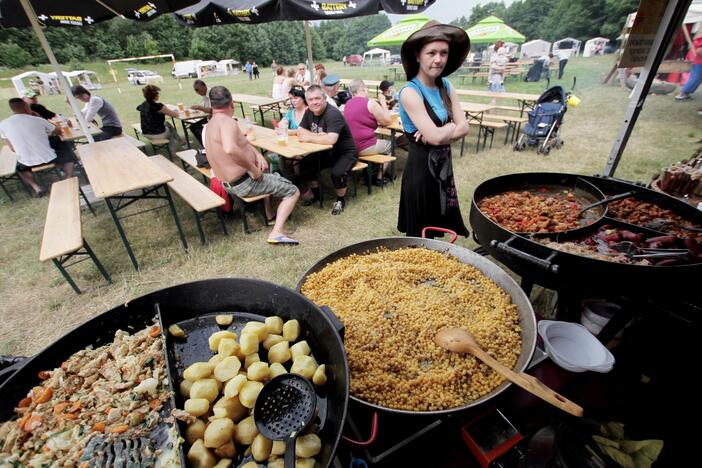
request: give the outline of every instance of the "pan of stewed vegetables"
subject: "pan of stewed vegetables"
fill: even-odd
[[[341,339],[343,324],[327,310],[320,309],[297,292],[263,281],[229,278],[188,283],[148,294],[102,314],[71,331],[43,351],[17,365],[17,371],[0,385],[0,462],[0,466],[100,466],[283,467],[284,442],[268,440],[258,430],[253,409],[261,389],[274,377],[287,373],[296,374],[308,380],[314,391],[317,404],[311,424],[297,437],[295,445],[296,467],[329,467],[341,436],[348,403],[348,366]]]
[[[369,240],[342,248],[320,260],[303,275],[297,285],[298,290],[318,305],[329,306],[345,326],[344,344],[350,364],[350,399],[373,410],[411,415],[438,415],[451,413],[480,405],[503,391],[511,384],[474,357],[449,352],[435,344],[434,335],[445,326],[466,328],[486,351],[504,365],[520,373],[527,367],[535,347],[535,316],[527,296],[510,276],[489,260],[467,249],[437,240],[408,237],[392,237]]]

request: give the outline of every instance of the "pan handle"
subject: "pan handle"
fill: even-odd
[[[556,252],[553,252],[548,258],[544,259],[539,258],[509,245],[516,237],[513,236],[505,242],[500,242],[496,240],[489,241],[491,246],[499,251],[526,261],[536,266],[552,273],[557,274],[560,268],[558,264],[553,264],[551,260],[555,257]]]
[[[370,435],[368,439],[364,441],[357,441],[350,438],[342,435],[342,440],[347,444],[357,448],[365,448],[370,446],[376,441],[378,433],[378,413],[374,412],[372,416]]]
[[[424,227],[421,234],[422,238],[426,238],[426,233],[429,231],[437,231],[445,233],[450,234],[452,237],[449,243],[453,244],[456,240],[458,238],[458,234],[454,231],[452,230],[439,227]]]
[[[343,340],[345,332],[345,327],[343,323],[333,312],[328,306],[320,306],[320,310],[330,319],[334,328]]]

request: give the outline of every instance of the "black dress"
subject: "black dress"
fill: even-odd
[[[423,227],[439,227],[453,230],[459,235],[467,237],[469,233],[462,219],[453,176],[450,152],[450,146],[440,147],[428,145],[421,142],[415,142],[414,134],[408,134],[409,146],[409,155],[402,179],[401,194],[398,219],[398,230],[408,236],[421,237]],[[438,175],[436,170],[430,170],[430,160],[436,166],[437,153],[444,155],[443,166],[444,181],[440,182],[432,173]],[[437,127],[441,127],[445,124],[437,117],[428,101],[424,97],[424,104],[429,116]],[[425,237],[432,238],[437,235],[436,231],[429,231]]]

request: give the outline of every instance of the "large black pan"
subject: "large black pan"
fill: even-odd
[[[405,248],[423,248],[449,254],[464,263],[477,268],[511,296],[512,302],[517,306],[522,334],[522,345],[520,355],[513,370],[519,373],[525,370],[534,352],[536,341],[536,324],[534,311],[526,295],[515,281],[496,264],[468,249],[436,240],[410,237],[391,237],[374,239],[350,245],[336,251],[320,260],[305,272],[296,285],[298,292],[309,275],[321,270],[327,265],[337,260],[355,254],[363,254],[375,251],[379,248],[394,250]],[[399,414],[416,415],[434,415],[438,416],[458,412],[479,405],[493,398],[502,392],[509,386],[511,382],[506,381],[491,392],[478,399],[459,407],[436,411],[409,411],[390,408],[371,403],[350,394],[350,399],[375,410]]]
[[[324,413],[320,412],[320,428],[318,432],[322,440],[322,452],[316,457],[321,466],[330,466],[340,438],[346,415],[348,400],[348,365],[340,335],[340,324],[301,295],[289,289],[263,281],[246,279],[224,278],[206,280],[184,284],[160,290],[127,302],[90,320],[71,331],[28,360],[0,386],[0,422],[12,418],[14,405],[34,386],[40,383],[37,374],[40,370],[57,368],[67,357],[89,345],[97,347],[113,341],[115,331],[119,329],[137,330],[149,326],[159,307],[164,327],[177,322],[188,322],[199,317],[220,313],[239,313],[240,317],[260,318],[276,314],[286,319],[297,319],[308,334],[307,340],[319,362],[327,365],[326,399]]]

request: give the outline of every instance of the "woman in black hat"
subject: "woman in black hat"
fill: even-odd
[[[467,56],[470,45],[467,34],[460,28],[432,21],[406,39],[401,49],[402,62],[408,82],[400,92],[400,114],[405,132],[409,139],[409,156],[403,176],[397,229],[409,236],[421,236],[423,228],[431,226],[450,229],[463,236],[469,236],[461,215],[452,171],[451,154],[451,142],[461,138],[468,133],[468,124],[455,91],[445,77],[458,69]],[[430,232],[426,237],[433,237]]]

